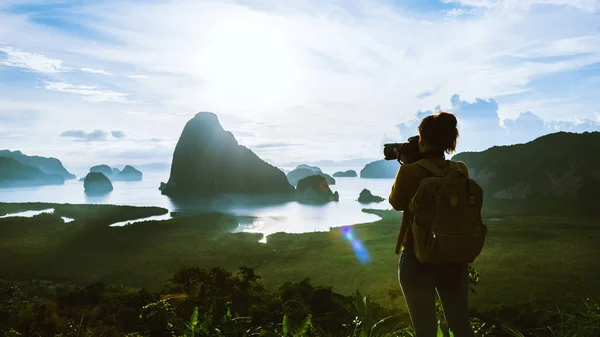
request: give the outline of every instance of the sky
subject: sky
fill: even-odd
[[[113,165],[170,162],[175,144],[186,122],[201,110],[215,112],[224,128],[232,132],[240,142],[273,164],[382,157],[382,143],[403,141],[415,133],[420,118],[442,109],[457,114],[461,134],[457,151],[480,151],[491,146],[526,142],[544,134],[563,130],[576,132],[600,130],[600,0],[336,0],[332,1],[284,0],[211,1],[171,0],[76,1],[72,0],[0,0],[0,148],[59,158],[69,168],[105,163]]]

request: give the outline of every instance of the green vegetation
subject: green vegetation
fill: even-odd
[[[494,196],[499,196],[511,198],[530,198],[547,199],[546,196],[554,197],[557,201],[577,199],[581,207],[591,211],[595,210],[597,205],[597,194],[600,187],[600,160],[596,154],[600,151],[600,132],[590,132],[578,133],[558,132],[540,137],[528,143],[505,146],[495,146],[481,152],[468,152],[456,154],[452,159],[463,161],[467,164],[473,176],[483,187],[488,200]]]
[[[112,223],[163,214],[168,210],[154,207],[143,207],[28,203],[24,204],[0,204],[0,215],[27,210],[55,209],[55,214],[44,214],[31,218],[2,218],[0,224],[0,276],[8,280],[41,279],[85,285],[100,282],[146,288],[149,293],[160,292],[174,272],[184,266],[196,266],[201,269],[222,268],[227,271],[235,271],[241,266],[251,266],[262,276],[261,283],[268,291],[274,292],[287,282],[309,278],[315,287],[332,287],[332,291],[346,295],[353,294],[358,290],[398,315],[404,308],[397,280],[397,256],[393,253],[401,217],[400,212],[379,210],[364,210],[383,217],[377,222],[352,226],[353,235],[361,241],[370,256],[368,262],[361,264],[339,227],[326,232],[295,234],[277,233],[269,236],[266,244],[258,243],[262,235],[253,233],[230,233],[242,219],[228,215],[215,213],[184,217],[175,215],[173,220],[137,223],[122,227],[108,227]],[[597,244],[600,234],[596,217],[573,216],[552,208],[545,216],[530,214],[523,205],[523,213],[506,217],[502,209],[520,206],[516,201],[508,202],[502,205],[486,205],[484,213],[489,230],[485,249],[474,265],[481,276],[475,294],[471,296],[473,315],[495,327],[516,326],[521,331],[536,331],[539,336],[569,336],[568,330],[597,326],[597,306],[586,302],[586,298],[600,298],[600,290],[597,285],[600,274],[596,261],[600,248]],[[190,304],[176,316],[188,323],[193,310]],[[269,321],[279,328],[284,316],[283,312],[269,316]],[[64,223],[60,216],[75,218],[74,222]],[[205,314],[201,305],[198,317],[202,321]],[[546,326],[558,331],[553,335]],[[310,322],[315,325],[314,313]]]
[[[64,184],[65,179],[60,174],[47,174],[38,168],[34,166],[25,165],[14,159],[0,156],[0,188],[5,187],[41,186],[44,185],[55,185]]]

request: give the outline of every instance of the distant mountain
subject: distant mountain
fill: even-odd
[[[400,166],[399,162],[396,160],[385,160],[381,159],[370,163],[366,165],[360,172],[360,178],[373,178],[394,179],[397,173]]]
[[[57,174],[62,176],[66,180],[70,179],[74,179],[77,177],[75,175],[67,171],[63,165],[58,159],[50,157],[30,156],[24,154],[20,151],[0,150],[0,157],[4,157],[13,159],[24,165],[35,167],[39,169],[44,173],[52,175],[53,174]]]
[[[25,187],[49,185],[57,185],[64,184],[65,180],[63,176],[58,174],[47,174],[38,168],[33,166],[26,165],[14,159],[6,157],[0,157],[0,187]]]
[[[561,197],[591,201],[595,200],[596,204],[600,204],[600,142],[600,132],[571,133],[559,132],[540,137],[527,143],[507,146],[495,146],[481,152],[468,152],[456,154],[451,160],[464,161],[469,168],[470,174],[483,188],[485,195],[498,199],[520,199],[536,197]]]
[[[161,185],[162,194],[173,196],[214,196],[226,194],[255,195],[287,195],[293,197],[295,189],[289,183],[284,172],[264,161],[246,147],[239,145],[232,133],[224,130],[215,114],[207,112],[200,112],[187,122],[175,148],[170,175],[168,182]]]
[[[293,170],[287,173],[287,178],[289,182],[292,186],[296,186],[300,180],[306,177],[313,175],[319,175],[323,177],[329,185],[334,185],[336,181],[334,178],[324,173],[323,173],[321,169],[317,167],[304,164],[299,165]]]
[[[314,166],[322,168],[327,168],[334,167],[332,168],[347,167],[362,167],[371,162],[378,160],[373,158],[357,158],[353,159],[349,159],[336,161],[330,160],[323,160],[311,162],[292,162],[280,165],[280,166],[285,167],[296,167],[303,164]]]

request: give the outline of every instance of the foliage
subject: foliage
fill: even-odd
[[[357,290],[353,296],[343,296],[326,287],[313,286],[308,278],[297,282],[286,282],[276,291],[269,291],[260,282],[260,278],[252,267],[241,267],[234,274],[220,268],[202,269],[195,267],[182,267],[176,272],[160,294],[130,287],[97,283],[84,287],[38,280],[13,282],[0,280],[0,336],[65,337],[117,336],[136,337],[201,337],[216,336],[311,337],[336,336],[359,337],[405,337],[415,335],[401,311],[382,307]],[[543,336],[562,337],[600,335],[600,305],[588,298],[582,305],[548,311],[525,308],[519,310],[536,313],[538,321],[533,328],[503,307],[485,314],[473,312],[472,324],[478,337],[509,336]],[[439,337],[453,336],[445,325],[440,311]],[[476,285],[480,275],[471,267],[471,285]]]

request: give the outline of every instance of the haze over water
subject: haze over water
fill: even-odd
[[[380,217],[362,212],[362,208],[390,209],[387,199],[393,180],[385,179],[336,178],[336,184],[329,187],[334,191],[338,191],[340,195],[340,202],[332,202],[322,205],[306,205],[294,201],[275,205],[252,205],[236,204],[220,210],[235,215],[257,217],[252,221],[242,222],[237,231],[258,232],[268,235],[276,232],[299,233],[317,231],[326,231],[333,227],[376,221]],[[142,181],[127,182],[113,181],[114,191],[104,196],[86,196],[83,189],[83,183],[77,180],[69,180],[63,185],[21,188],[10,188],[0,189],[0,202],[38,202],[84,204],[108,204],[142,206],[156,206],[165,208],[171,211],[208,211],[205,204],[186,205],[185,209],[160,193],[158,187],[161,181],[166,182],[169,176],[169,172],[159,173],[144,173]],[[382,203],[360,204],[356,199],[363,188],[369,189],[373,194],[386,198]],[[327,174],[331,174],[337,170],[324,170]]]

